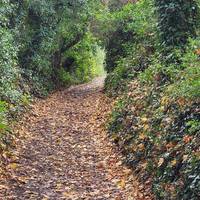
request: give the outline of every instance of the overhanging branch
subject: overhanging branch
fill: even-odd
[[[64,43],[61,49],[61,53],[63,53],[70,48],[74,46],[81,41],[81,40],[84,36],[84,33],[81,33],[77,35],[74,39],[75,40],[73,40],[69,43],[62,42]]]

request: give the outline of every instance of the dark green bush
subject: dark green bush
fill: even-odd
[[[130,74],[131,70],[128,70],[126,67],[122,66],[118,66],[118,67],[114,69],[114,71],[108,74],[105,81],[105,86],[104,88],[107,94],[112,97],[117,96],[124,91],[127,85],[127,83],[129,80],[129,75],[131,78]]]
[[[163,44],[165,48],[167,47],[182,46],[186,43],[188,38],[196,35],[196,28],[198,17],[197,19],[198,13],[198,9],[197,2],[194,0],[189,0],[191,1],[185,0],[155,0],[156,8],[157,6],[158,16],[158,25],[160,33],[161,43]]]

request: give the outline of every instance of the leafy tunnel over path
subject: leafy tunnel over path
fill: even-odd
[[[4,158],[6,162],[5,169],[6,173],[1,173],[0,186],[0,198],[21,200],[30,199],[41,199],[45,200],[50,199],[71,199],[76,200],[86,199],[90,200],[101,199],[116,200],[151,199],[153,198],[148,194],[150,189],[145,188],[139,184],[129,169],[122,165],[122,159],[116,148],[109,142],[104,129],[104,124],[111,105],[110,100],[106,98],[102,91],[104,79],[105,78],[101,77],[88,84],[76,86],[70,88],[53,94],[48,98],[35,103],[32,113],[26,115],[19,125],[19,133],[20,137],[16,143],[16,147],[8,156],[5,152]]]

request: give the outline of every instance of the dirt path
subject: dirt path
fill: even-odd
[[[142,193],[138,193],[138,183],[131,174],[131,171],[124,167],[121,162],[121,158],[114,147],[109,141],[103,128],[103,124],[109,109],[109,104],[102,92],[103,82],[103,78],[98,78],[91,83],[73,87],[69,89],[55,93],[45,100],[41,100],[34,105],[32,114],[27,116],[21,123],[19,130],[21,138],[16,141],[16,148],[10,156],[9,163],[6,168],[9,173],[6,177],[6,180],[0,180],[0,199],[5,200],[49,200],[59,200],[63,199],[70,200],[128,200],[151,199],[147,196],[145,199]]]

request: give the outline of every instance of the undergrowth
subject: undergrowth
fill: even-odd
[[[133,9],[130,9],[135,20],[128,22],[134,25],[132,31],[135,33],[140,32],[140,37],[135,36],[140,42],[131,43],[125,48],[129,52],[123,57],[118,57],[118,60],[113,63],[114,68],[107,78],[105,86],[106,91],[109,96],[117,97],[116,104],[110,116],[108,127],[109,136],[119,147],[125,158],[125,163],[133,169],[138,175],[138,179],[143,183],[147,180],[151,180],[152,184],[152,191],[155,195],[156,199],[164,199],[197,200],[200,196],[200,179],[199,175],[200,165],[200,160],[199,147],[200,141],[199,137],[200,131],[200,80],[199,51],[200,47],[199,38],[186,38],[185,28],[177,26],[172,30],[177,31],[177,35],[168,35],[168,31],[165,32],[166,25],[168,29],[176,25],[169,23],[172,21],[166,21],[167,25],[160,21],[156,30],[155,26],[156,20],[163,20],[160,18],[170,18],[174,13],[167,12],[164,14],[154,16],[155,12],[149,12],[154,10],[151,3],[146,3],[149,1],[140,1],[135,4]],[[148,23],[150,19],[144,17],[146,10],[150,13],[153,25]],[[136,26],[142,18],[146,28]],[[190,32],[195,32],[194,23],[190,22],[192,25]],[[190,13],[189,3],[184,11]],[[174,1],[164,2],[172,5]],[[181,40],[181,34],[184,35],[184,40]],[[170,40],[164,44],[165,38]],[[162,9],[157,7],[157,13]],[[140,13],[136,12],[139,7]],[[127,9],[122,8],[121,12]],[[172,42],[175,36],[176,41]],[[162,6],[158,4],[155,6]],[[162,7],[164,9],[168,7]],[[192,17],[192,15],[186,17]]]

